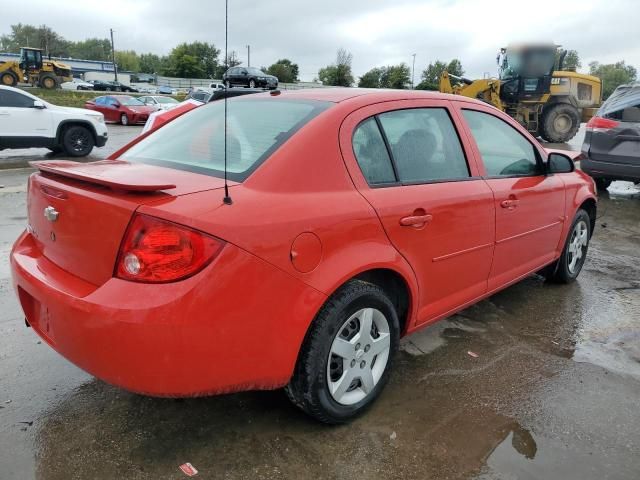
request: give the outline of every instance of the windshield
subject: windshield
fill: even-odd
[[[507,51],[505,65],[500,76],[503,80],[520,76],[532,78],[536,78],[551,74],[555,63],[555,49],[541,48],[536,48],[532,49],[516,50]]]
[[[136,98],[127,96],[120,96],[119,95],[118,100],[121,105],[132,106],[142,106],[146,105],[143,102]]]
[[[264,161],[301,127],[330,106],[330,102],[319,101],[237,97],[228,100],[227,139],[227,163],[228,179],[242,182]],[[224,102],[212,102],[175,119],[129,149],[123,156],[127,161],[148,163],[220,177],[224,177],[224,155],[225,147],[224,124]]]
[[[175,99],[170,97],[156,97],[155,100],[159,103],[166,104],[170,104],[177,103],[179,102]]]

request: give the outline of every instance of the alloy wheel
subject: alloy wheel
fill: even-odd
[[[588,226],[584,220],[581,220],[576,223],[572,232],[568,249],[567,262],[567,268],[572,275],[578,271],[584,258],[588,244]]]
[[[349,317],[338,331],[332,343],[327,364],[327,381],[330,394],[337,403],[344,405],[352,405],[361,401],[373,391],[385,371],[389,357],[391,336],[388,320],[382,312],[373,308],[363,308]]]

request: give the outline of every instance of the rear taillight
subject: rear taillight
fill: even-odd
[[[128,226],[119,252],[115,270],[115,276],[122,279],[148,283],[165,283],[184,279],[197,273],[212,261],[222,250],[224,242],[201,232],[164,220],[141,214],[136,214]]]
[[[606,131],[619,125],[618,121],[596,116],[593,116],[589,121],[585,127],[590,130],[599,132]]]

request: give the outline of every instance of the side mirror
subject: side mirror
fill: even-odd
[[[33,103],[33,108],[40,109],[44,109],[46,108],[45,104],[41,101],[39,100],[35,100]]]
[[[575,165],[573,160],[567,155],[559,153],[549,153],[548,160],[548,173],[569,173],[575,171]]]

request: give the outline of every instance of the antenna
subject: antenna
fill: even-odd
[[[228,92],[225,91],[224,102],[224,193],[223,204],[230,205],[233,203],[229,193],[227,177],[227,108]],[[225,66],[228,67],[228,0],[225,0]]]

